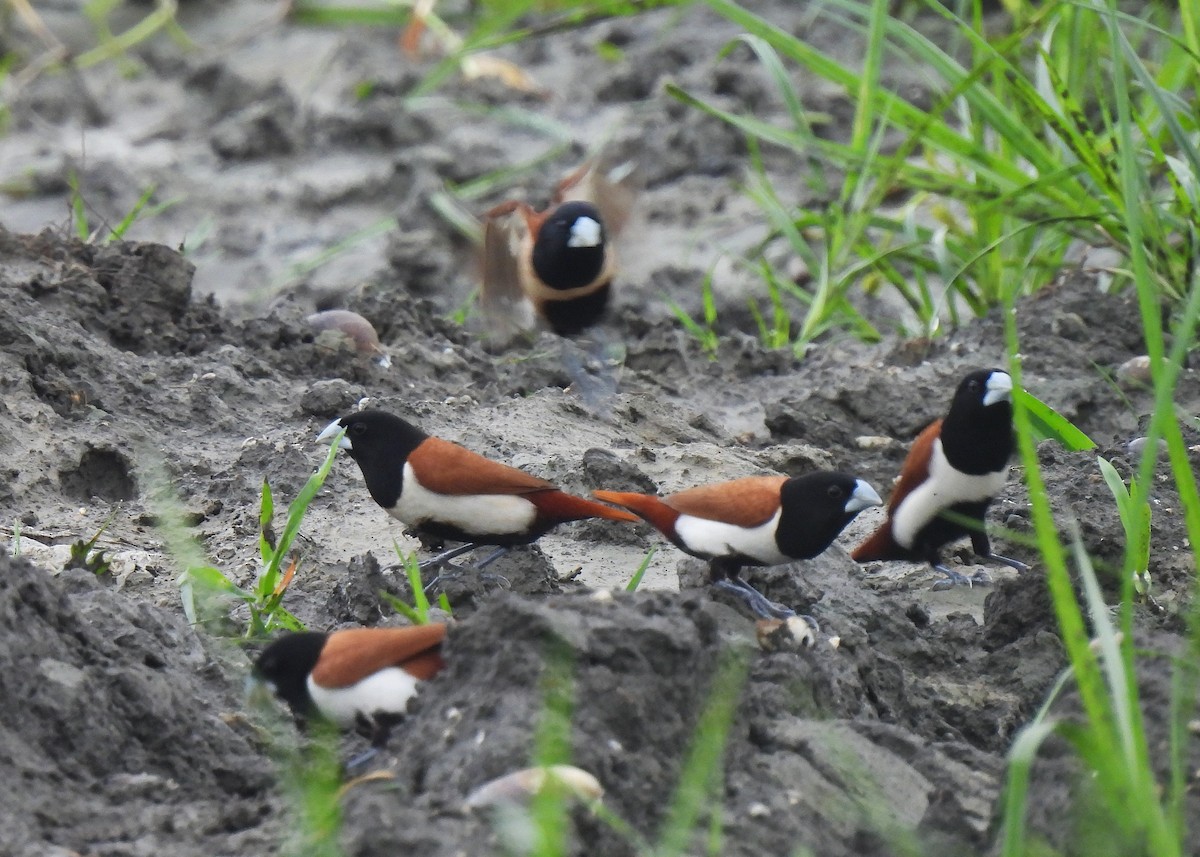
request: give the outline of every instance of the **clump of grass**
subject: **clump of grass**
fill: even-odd
[[[744,131],[752,141],[786,149],[812,166],[812,185],[824,204],[806,212],[778,199],[759,173],[748,185],[777,238],[807,265],[812,282],[789,298],[800,321],[794,347],[801,348],[830,325],[872,336],[847,299],[855,289],[888,290],[910,308],[915,322],[907,331],[931,335],[946,318],[953,323],[1001,304],[1012,289],[1026,294],[1053,281],[1072,245],[1107,246],[1129,255],[1135,243],[1145,248],[1146,273],[1160,298],[1181,302],[1193,277],[1197,239],[1195,183],[1200,167],[1185,91],[1200,78],[1200,53],[1195,48],[1195,16],[1180,12],[1185,37],[1172,36],[1167,10],[1153,7],[1147,21],[1108,11],[1102,3],[1013,2],[1015,21],[1008,34],[985,33],[979,3],[960,3],[961,16],[935,0],[914,4],[949,25],[951,38],[934,41],[889,11],[887,0],[830,0],[821,11],[864,38],[862,67],[848,65],[730,0],[707,0],[710,7],[747,30],[740,41],[752,47],[785,106],[785,124],[729,111],[672,85],[675,97]],[[845,142],[819,135],[792,82],[792,66],[843,87],[856,99],[851,138]],[[887,56],[927,69],[933,96],[927,107],[910,101],[881,73]],[[1127,66],[1124,109],[1116,103],[1109,69]],[[1120,160],[1122,126],[1139,150],[1128,162]],[[766,265],[763,281],[776,288],[788,279]],[[1114,288],[1130,284],[1132,270],[1115,271]],[[1126,180],[1138,191],[1132,197],[1121,188]],[[901,142],[884,150],[884,135]],[[1131,232],[1130,213],[1143,225]]]
[[[1097,461],[1105,481],[1116,502],[1125,537],[1128,572],[1132,575],[1134,588],[1139,597],[1148,597],[1151,584],[1149,568],[1151,556],[1151,509],[1148,501],[1135,503],[1134,496],[1140,494],[1137,489],[1136,477],[1132,477],[1128,489],[1113,464],[1101,456]]]
[[[64,568],[79,568],[90,572],[98,577],[107,575],[111,570],[111,561],[104,549],[97,547],[98,542],[112,520],[112,515],[91,538],[85,541],[81,538],[71,544],[69,558]]]
[[[248,609],[249,617],[243,632],[246,637],[262,637],[277,629],[302,630],[303,624],[283,607],[283,600],[299,566],[300,558],[291,552],[307,510],[329,473],[338,449],[338,435],[320,467],[310,476],[294,501],[290,504],[282,533],[276,538],[273,531],[275,507],[273,494],[267,481],[263,482],[259,520],[259,552],[262,565],[252,587],[241,587],[224,571],[211,563],[189,532],[177,498],[160,474],[155,498],[160,528],[170,552],[184,568],[178,580],[184,612],[190,623],[211,625],[228,621],[228,605],[240,603]]]
[[[377,26],[406,29],[401,42],[407,51],[415,51],[422,36],[427,34],[444,56],[414,89],[412,94],[417,97],[433,92],[453,75],[461,73],[468,77],[492,74],[519,88],[529,87],[519,67],[495,60],[487,53],[505,45],[576,29],[609,19],[634,16],[655,8],[684,5],[688,0],[560,0],[551,4],[541,0],[485,0],[471,5],[468,14],[455,18],[445,18],[436,12],[436,3],[409,0],[399,3],[346,3],[339,0],[298,0],[290,9],[291,20],[304,24],[324,26]]]
[[[421,574],[417,553],[404,554],[398,544],[394,544],[394,549],[402,564],[412,593],[413,605],[409,604],[387,592],[380,592],[381,598],[397,612],[414,624],[426,624],[430,622],[432,605],[425,590]],[[447,595],[442,591],[437,600],[437,605],[446,615],[452,615],[452,609]]]
[[[1189,552],[1200,569],[1200,498],[1172,398],[1200,317],[1200,276],[1197,269],[1200,152],[1189,94],[1200,81],[1200,19],[1193,4],[1149,5],[1141,19],[1125,14],[1112,2],[1005,2],[1012,19],[1008,31],[984,30],[982,3],[918,0],[911,8],[940,19],[952,35],[935,43],[879,0],[829,0],[818,13],[835,18],[863,39],[862,65],[848,65],[730,0],[707,0],[709,6],[747,31],[741,41],[753,50],[784,104],[784,123],[729,111],[674,86],[675,97],[740,129],[756,145],[781,147],[812,167],[816,210],[801,210],[773,193],[756,158],[748,189],[772,227],[771,236],[804,262],[811,278],[798,295],[761,254],[746,261],[762,272],[770,312],[758,315],[763,340],[782,346],[780,312],[793,312],[791,347],[798,349],[831,328],[872,336],[846,307],[860,288],[889,293],[912,311],[904,332],[932,335],[943,325],[1002,307],[1010,371],[1019,390],[1022,370],[1016,324],[1016,300],[1054,281],[1072,248],[1114,248],[1127,261],[1113,270],[1112,288],[1135,291],[1153,379],[1154,406],[1146,444],[1128,487],[1105,468],[1127,534],[1126,560],[1115,621],[1077,537],[1070,551],[1062,544],[1038,460],[1036,442],[1050,435],[1077,449],[1091,448],[1090,440],[1064,427],[1053,412],[1027,394],[1014,396],[1014,417],[1037,543],[1070,666],[1038,715],[1012,746],[999,847],[1006,856],[1058,853],[1031,835],[1024,819],[1032,761],[1045,738],[1056,733],[1070,742],[1080,763],[1091,844],[1109,853],[1187,854],[1195,838],[1184,819],[1190,720],[1195,713],[1200,657],[1200,598],[1188,610],[1187,656],[1173,661],[1175,696],[1168,717],[1170,759],[1151,759],[1136,676],[1145,655],[1134,647],[1135,598],[1156,561],[1148,539],[1150,493],[1166,482],[1179,492]],[[848,141],[820,136],[791,81],[797,70],[843,87],[856,102]],[[927,70],[932,96],[925,105],[912,102],[881,73],[888,55]],[[1053,715],[1056,696],[1071,684],[1077,691],[1083,714],[1067,722]],[[1159,439],[1165,440],[1166,462],[1159,464]]]
[[[76,237],[86,243],[95,243],[101,241],[108,243],[122,240],[130,229],[140,220],[147,220],[167,210],[182,201],[184,197],[175,197],[155,204],[147,208],[157,188],[153,183],[144,190],[140,197],[115,226],[100,225],[93,228],[89,216],[89,208],[84,195],[78,173],[72,169],[68,175],[68,183],[71,192],[70,197],[71,219]]]
[[[289,818],[288,833],[279,852],[286,857],[340,857],[343,853],[339,840],[342,823],[342,796],[345,788],[340,750],[340,737],[335,727],[318,719],[310,724],[304,739],[298,740],[289,724],[281,724],[288,729],[278,729],[273,737],[272,745],[283,793],[286,812]]]
[[[712,280],[713,274],[710,269],[701,283],[702,313],[700,320],[695,319],[680,305],[668,297],[666,302],[680,323],[697,341],[711,360],[717,359],[720,341],[720,337],[717,329],[718,313],[713,291]]]
[[[80,72],[109,61],[117,63],[123,73],[129,76],[142,72],[142,66],[136,62],[130,52],[157,34],[165,32],[182,47],[189,48],[193,45],[176,20],[177,0],[156,0],[155,8],[122,32],[114,34],[110,22],[111,14],[122,4],[121,0],[90,0],[82,4],[82,11],[92,25],[96,39],[96,46],[74,55],[46,25],[29,0],[10,0],[13,10],[24,26],[40,44],[43,53],[30,57],[14,74],[15,85],[19,88],[46,71],[64,70],[76,76],[84,96],[88,98],[86,83]]]

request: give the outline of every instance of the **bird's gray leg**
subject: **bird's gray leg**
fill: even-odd
[[[619,359],[614,355],[619,349],[611,347],[603,333],[595,330],[590,338],[573,341],[564,339],[561,346],[562,364],[574,388],[587,408],[600,418],[611,418],[618,387],[620,366],[624,359],[622,353]]]
[[[449,566],[457,570],[450,572],[443,572],[439,574],[424,587],[425,591],[429,592],[438,584],[445,580],[454,578],[467,571],[481,572],[486,567],[501,557],[511,549],[507,545],[496,549],[477,564],[465,568],[458,566]],[[449,551],[422,564],[421,568],[432,567],[437,564],[445,565],[445,561],[466,552],[465,548],[474,549],[482,546],[476,543],[471,544]],[[500,575],[482,572],[481,579],[507,587],[510,581]]]
[[[743,600],[757,617],[769,619],[786,619],[798,614],[792,609],[772,601],[740,577],[740,565],[716,559],[710,562],[710,573],[712,585],[716,588],[734,595]],[[815,634],[819,629],[817,622],[808,616],[802,616],[812,627]]]
[[[982,558],[993,560],[1009,567],[1021,573],[1029,570],[1030,566],[1023,562],[993,553],[990,546],[990,542],[986,533],[974,533],[971,539],[974,552]]]
[[[451,560],[476,549],[481,546],[477,543],[471,542],[446,551],[434,557],[420,563],[419,568],[423,570],[440,567]]]
[[[976,583],[987,585],[984,580],[976,581],[974,576],[970,577],[955,571],[940,563],[936,563],[931,566],[936,570],[942,572],[946,577],[935,582],[932,586],[933,591],[943,591],[951,589],[956,586],[964,586],[971,587]]]
[[[445,567],[449,562],[457,557],[470,552],[481,546],[477,543],[471,542],[444,552],[419,564],[420,571]],[[427,593],[449,575],[439,572],[430,582],[425,585],[424,589]]]

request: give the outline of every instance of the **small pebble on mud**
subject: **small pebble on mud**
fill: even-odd
[[[1128,455],[1133,458],[1140,457],[1148,440],[1145,436],[1131,439],[1127,444]],[[1160,438],[1158,441],[1159,450],[1163,452],[1167,451],[1167,445],[1166,441]]]
[[[1129,359],[1116,368],[1115,373],[1116,380],[1125,385],[1148,385],[1152,383],[1151,368],[1151,362],[1149,356],[1141,355]]]

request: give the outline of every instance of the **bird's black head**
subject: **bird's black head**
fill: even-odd
[[[267,685],[281,699],[285,702],[296,717],[304,718],[313,714],[313,703],[307,687],[308,676],[316,665],[328,635],[317,632],[288,632],[274,641],[261,653],[254,666],[253,676]]]
[[[535,273],[550,288],[564,290],[582,287],[593,283],[603,270],[606,249],[605,232],[600,213],[594,205],[580,201],[571,201],[558,206],[541,225],[533,245],[532,263]]]
[[[344,427],[346,433],[340,444],[358,464],[372,498],[386,510],[395,505],[402,491],[404,466],[409,455],[428,437],[426,433],[394,414],[376,410],[368,410],[347,415],[331,424],[318,436],[318,440],[329,441]]]
[[[781,491],[781,516],[776,534],[776,542],[782,553],[795,559],[806,559],[814,557],[826,550],[846,525],[863,509],[883,503],[869,483],[848,474],[829,471],[819,471],[788,479],[783,485]]]
[[[1013,386],[1009,373],[999,369],[985,369],[971,372],[963,378],[957,389],[949,411],[943,422],[940,435],[944,454],[951,465],[963,473],[978,475],[996,472],[1006,467],[1014,448],[1011,399]]]

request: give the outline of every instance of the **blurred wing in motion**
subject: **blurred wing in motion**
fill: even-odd
[[[613,238],[617,237],[628,223],[642,186],[643,178],[636,162],[628,160],[611,166],[598,161],[586,163],[565,178],[556,188],[555,201],[581,200],[591,202],[599,209],[606,229]]]
[[[533,311],[522,286],[518,255],[527,230],[525,219],[518,214],[516,207],[503,211],[507,206],[501,206],[485,215],[480,302],[488,326],[489,334],[503,343],[535,327]]]

